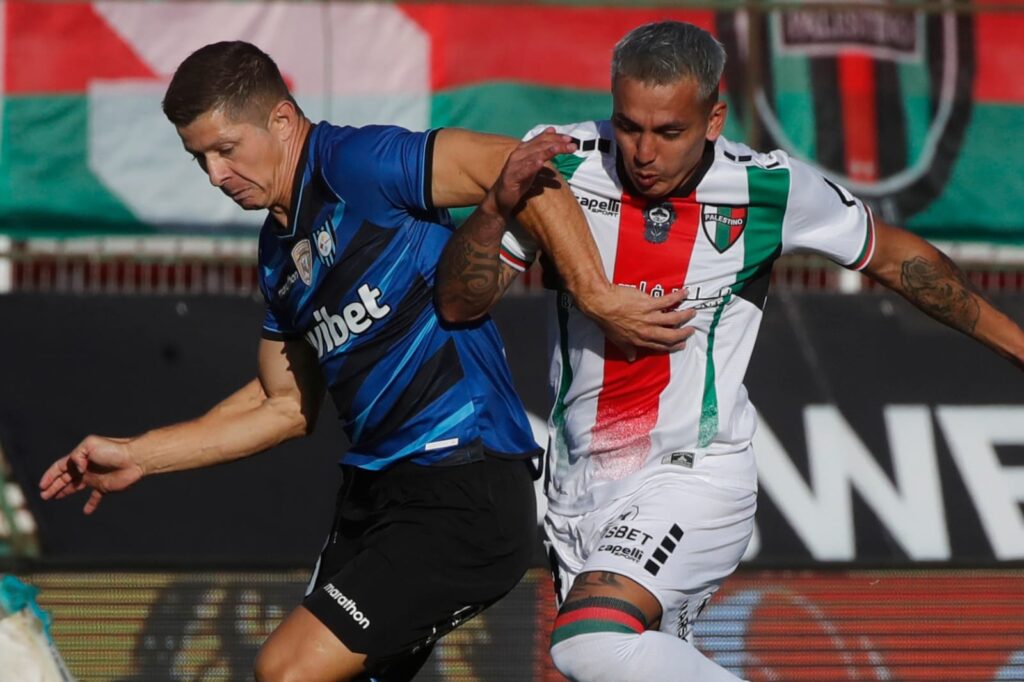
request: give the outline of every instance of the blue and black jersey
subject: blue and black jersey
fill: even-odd
[[[317,352],[322,373],[352,446],[340,461],[367,469],[382,469],[404,458],[423,464],[439,462],[455,451],[481,446],[505,456],[532,455],[538,452],[523,409],[513,388],[500,337],[491,321],[456,329],[443,327],[432,302],[436,263],[452,231],[447,213],[431,205],[431,159],[435,132],[415,133],[391,126],[352,128],[319,123],[309,133],[296,173],[291,207],[292,227],[286,231],[269,215],[261,231],[259,249],[260,286],[268,305],[262,335],[274,340],[303,339]]]

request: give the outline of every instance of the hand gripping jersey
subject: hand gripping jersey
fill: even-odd
[[[875,234],[869,209],[842,188],[780,151],[763,154],[721,138],[708,146],[692,178],[669,197],[649,201],[632,190],[619,161],[611,123],[604,121],[554,127],[578,140],[578,151],[555,160],[578,200],[598,246],[609,280],[659,297],[685,286],[689,292],[685,306],[698,310],[691,324],[696,330],[683,351],[667,354],[642,353],[632,364],[604,337],[597,325],[577,310],[569,294],[555,290],[550,377],[556,400],[549,421],[550,436],[548,496],[553,509],[580,513],[622,493],[663,463],[686,467],[725,484],[755,489],[757,476],[749,446],[756,427],[756,413],[742,384],[764,307],[772,264],[780,254],[812,250],[850,268],[861,269],[871,257]],[[524,236],[509,232],[503,238],[502,257],[508,265],[522,270],[535,256],[535,249]],[[526,136],[531,138],[546,127],[541,125]]]
[[[261,231],[259,251],[260,286],[267,303],[263,334],[268,339],[304,339],[317,353],[322,374],[352,446],[340,462],[368,469],[382,469],[403,458],[430,465],[464,448],[485,446],[498,454],[531,456],[537,452],[525,414],[513,388],[500,338],[491,321],[450,330],[442,326],[433,305],[433,286],[438,258],[451,233],[446,213],[431,206],[431,166],[434,132],[415,133],[392,127],[340,128],[321,122],[310,131],[296,173],[291,210],[292,226],[286,231],[269,215]]]

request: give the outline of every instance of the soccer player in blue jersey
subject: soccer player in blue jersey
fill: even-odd
[[[259,239],[259,277],[267,306],[258,359],[258,377],[199,418],[126,439],[91,436],[49,468],[40,484],[46,500],[93,488],[84,511],[93,512],[105,494],[121,490],[150,474],[207,466],[241,458],[312,431],[324,391],[331,393],[352,446],[341,458],[344,480],[333,529],[318,561],[304,603],[289,614],[264,645],[254,667],[257,680],[410,679],[423,663],[436,639],[508,592],[527,569],[536,532],[532,480],[526,460],[539,452],[513,388],[498,335],[490,320],[453,327],[441,322],[433,303],[434,270],[450,232],[445,207],[479,203],[504,168],[499,198],[507,211],[526,195],[544,161],[575,148],[568,137],[549,132],[526,144],[456,129],[415,133],[384,125],[358,129],[311,123],[301,112],[271,58],[250,44],[234,42],[205,46],[181,63],[167,90],[163,109],[210,182],[244,208],[270,210]],[[612,287],[603,276],[595,249],[584,249],[561,272],[583,309],[602,321],[608,333],[622,342],[663,349],[679,346],[688,332],[677,328],[687,314],[661,312],[679,300],[655,302],[639,293]],[[576,246],[543,229],[577,207],[570,192],[558,187],[532,194],[519,215],[556,260]],[[484,269],[466,276],[484,285],[499,269]]]

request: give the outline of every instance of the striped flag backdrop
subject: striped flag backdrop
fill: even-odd
[[[201,231],[219,234],[250,230],[260,222],[208,188],[159,110],[160,97],[175,66],[197,46],[223,39],[247,39],[273,54],[309,117],[347,124],[396,123],[412,128],[455,125],[519,136],[538,122],[561,123],[608,116],[608,63],[613,43],[632,26],[664,18],[691,21],[719,35],[731,53],[725,87],[731,110],[726,136],[765,146],[779,146],[812,163],[871,202],[881,214],[932,238],[1024,243],[1023,175],[1024,81],[1016,72],[1024,61],[1024,14],[1010,6],[977,12],[957,12],[958,3],[930,4],[927,14],[897,3],[823,11],[790,9],[757,15],[701,9],[625,8],[544,5],[243,2],[147,2],[132,0],[42,3],[0,0],[0,231],[19,236]]]

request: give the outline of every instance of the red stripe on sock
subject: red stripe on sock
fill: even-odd
[[[605,607],[588,607],[559,615],[555,622],[555,629],[584,620],[612,621],[623,625],[641,634],[645,629],[642,623],[636,618],[622,611]]]

